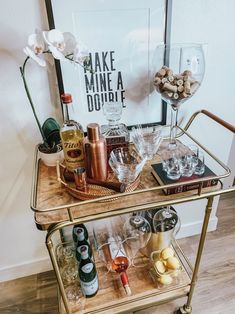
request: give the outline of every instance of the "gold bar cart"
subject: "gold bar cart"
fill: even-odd
[[[117,194],[98,198],[84,201],[78,201],[67,193],[61,186],[61,182],[57,178],[58,173],[54,167],[46,167],[40,160],[36,148],[31,200],[31,208],[34,212],[35,223],[38,229],[47,231],[46,244],[56,276],[62,302],[59,302],[61,313],[105,314],[128,313],[154,305],[160,304],[187,295],[187,302],[176,311],[180,314],[192,313],[191,301],[196,283],[208,225],[214,197],[223,194],[235,191],[235,187],[228,189],[223,189],[222,179],[230,175],[229,168],[188,133],[189,127],[198,115],[205,115],[235,134],[235,127],[206,110],[202,110],[193,114],[184,129],[178,127],[179,131],[177,138],[181,141],[185,139],[192,141],[198,145],[220,169],[220,173],[211,179],[219,180],[217,186],[202,188],[203,182],[209,178],[192,179],[189,183],[199,184],[197,189],[177,194],[165,195],[162,189],[170,187],[177,187],[183,183],[176,183],[160,187],[151,175],[149,163],[143,170],[140,187],[135,191]],[[133,294],[129,297],[117,291],[116,282],[111,277],[108,284],[101,285],[98,294],[94,298],[87,300],[84,309],[80,310],[75,306],[71,306],[68,302],[56,257],[54,239],[55,235],[63,236],[61,230],[66,227],[79,223],[92,222],[92,221],[139,211],[147,210],[164,206],[183,203],[207,198],[203,224],[194,268],[189,262],[187,258],[177,243],[174,248],[181,262],[183,269],[181,277],[178,283],[158,290],[147,275],[147,269],[142,270],[131,268],[128,272],[130,280],[133,285]],[[97,264],[98,272],[101,283],[103,274],[98,261]]]

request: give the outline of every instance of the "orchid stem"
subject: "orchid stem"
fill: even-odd
[[[28,99],[31,106],[32,111],[38,126],[40,132],[43,139],[44,144],[48,147],[50,146],[48,144],[40,123],[37,116],[33,103],[29,90],[25,77],[25,67],[29,58],[30,57],[27,57],[24,62],[23,66],[19,68],[21,69],[20,70],[26,93]]]

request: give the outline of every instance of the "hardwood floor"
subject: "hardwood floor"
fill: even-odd
[[[235,314],[235,212],[235,193],[222,197],[219,205],[218,214],[219,221],[218,228],[215,232],[208,233],[200,270],[199,280],[194,293],[192,305],[193,307],[193,314]],[[7,282],[0,283],[0,314],[11,314],[15,313],[24,314],[31,314],[35,313],[46,314],[58,314],[56,282],[55,277],[52,271]],[[185,299],[179,299],[163,305],[136,312],[134,314],[172,314],[175,309],[184,304]],[[198,236],[182,239],[181,238],[180,243],[190,260],[193,262],[197,250]],[[112,314],[111,312],[106,314]]]

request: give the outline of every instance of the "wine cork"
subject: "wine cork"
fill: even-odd
[[[164,77],[166,74],[166,70],[163,68],[162,68],[157,72],[157,76]]]
[[[176,83],[178,86],[183,85],[183,79],[178,79],[176,82]]]
[[[184,87],[185,86],[181,85],[180,86],[179,85],[177,89],[178,91],[179,92],[183,92],[184,91]]]
[[[172,99],[173,95],[173,92],[164,91],[163,94],[162,92],[163,97],[167,98]]]
[[[197,89],[198,89],[200,84],[198,84],[200,83],[196,81],[191,85],[190,90],[190,94],[191,94],[195,93]]]
[[[186,93],[190,93],[191,86],[190,85],[190,81],[185,81],[184,84],[184,92]]]
[[[176,80],[183,80],[184,78],[184,76],[180,74],[176,74],[175,77]]]
[[[167,77],[167,78],[169,82],[173,82],[174,80],[174,76],[172,75],[170,76]]]
[[[164,90],[173,92],[174,93],[178,92],[177,91],[177,86],[171,84],[166,82],[165,84],[164,82],[163,88]]]
[[[165,83],[168,82],[168,80],[165,76],[164,79],[163,77],[161,81],[163,85]]]
[[[189,94],[188,94],[184,92],[182,92],[180,96],[182,97],[180,98],[185,98],[189,97]]]
[[[161,83],[161,79],[159,77],[155,77],[154,81],[154,85],[160,85]]]
[[[187,76],[191,77],[192,76],[192,72],[190,70],[186,70],[183,72],[183,76]]]
[[[174,93],[173,96],[174,99],[178,99],[179,97],[178,93]]]
[[[171,69],[167,69],[166,72],[167,76],[173,76],[173,71]]]

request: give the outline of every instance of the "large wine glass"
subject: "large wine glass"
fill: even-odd
[[[153,55],[154,85],[156,89],[161,95],[162,99],[166,101],[171,107],[171,121],[169,149],[176,149],[177,145],[176,140],[176,134],[178,113],[180,105],[192,97],[201,85],[203,79],[205,68],[205,59],[202,45],[194,43],[190,44],[176,44],[158,45],[155,50]]]
[[[126,220],[123,226],[123,235],[125,239],[125,242],[130,249],[131,251],[131,257],[132,265],[136,267],[135,260],[139,251],[144,248],[145,248],[151,236],[151,227],[149,223],[141,214],[141,212],[139,212],[135,214],[131,214]]]

